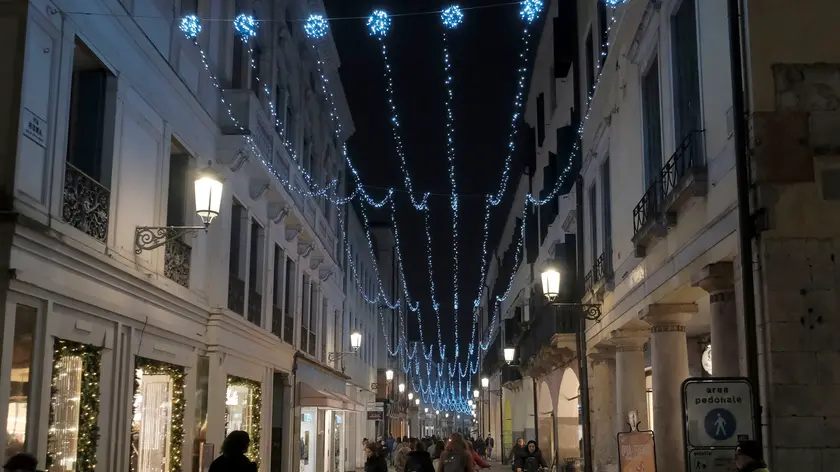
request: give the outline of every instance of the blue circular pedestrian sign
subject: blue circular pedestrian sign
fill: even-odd
[[[730,438],[737,432],[737,422],[735,416],[728,410],[721,408],[717,408],[708,412],[704,421],[704,428],[709,437],[715,440],[722,441]]]

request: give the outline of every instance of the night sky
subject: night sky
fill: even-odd
[[[465,11],[465,20],[459,29],[447,32],[453,71],[457,185],[461,198],[459,228],[460,345],[463,351],[469,341],[472,318],[471,307],[479,286],[484,201],[482,195],[497,191],[505,157],[519,63],[521,22],[516,4]],[[436,341],[436,325],[429,288],[423,215],[410,205],[394,144],[379,42],[368,34],[364,19],[344,19],[340,17],[365,17],[378,7],[393,15],[437,10],[450,4],[434,0],[324,0],[341,60],[341,77],[357,131],[349,142],[350,155],[370,193],[379,198],[385,192],[372,187],[397,188],[397,218],[409,292],[414,300],[420,300],[422,313],[425,342]],[[446,345],[453,346],[455,326],[452,314],[453,286],[452,214],[448,196],[450,191],[445,140],[445,97],[442,30],[439,14],[394,16],[387,42],[406,158],[415,191],[436,193],[430,199],[434,274],[438,301],[441,306],[441,329]],[[496,209],[491,220],[490,252],[495,248],[507,214],[504,206]],[[471,0],[459,5],[463,8],[499,4],[499,0]],[[409,338],[417,337],[416,316],[409,316]],[[391,213],[369,213],[374,219],[388,221]],[[517,181],[512,178],[507,193],[512,196]]]

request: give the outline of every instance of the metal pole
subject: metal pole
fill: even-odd
[[[586,320],[581,309],[578,321],[579,325],[576,335],[576,340],[578,355],[582,429],[583,434],[582,443],[583,448],[582,455],[584,466],[584,472],[592,472],[592,454],[590,430],[590,419],[588,373],[586,346]],[[584,277],[583,270],[583,185],[583,176],[578,174],[575,185],[576,189],[576,201],[577,227],[576,244],[577,248],[576,261],[576,300],[581,300],[583,296],[583,281]]]
[[[534,439],[539,445],[539,423],[538,400],[537,383],[536,378],[532,377],[533,392],[534,416]]]
[[[505,422],[504,413],[504,404],[503,391],[504,389],[501,382],[502,378],[500,376],[500,399],[499,408],[500,426],[499,433],[500,440],[499,444],[500,456],[502,464],[507,464],[507,452],[504,447],[504,420]]]
[[[751,212],[749,164],[747,154],[747,117],[744,88],[742,40],[742,20],[739,0],[728,0],[730,48],[730,60],[732,80],[736,178],[738,203],[740,270],[742,289],[743,314],[745,333],[745,347],[747,358],[748,377],[753,386],[754,418],[756,441],[762,444],[761,410],[759,388],[759,368],[757,344],[755,294],[753,264],[753,250],[752,241],[755,236],[754,225]]]

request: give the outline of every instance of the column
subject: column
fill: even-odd
[[[593,471],[598,472],[617,472],[617,452],[615,423],[616,407],[615,389],[616,381],[615,347],[606,346],[596,346],[595,351],[589,354],[590,400]]]
[[[645,360],[643,348],[648,339],[649,334],[647,330],[628,330],[622,329],[611,332],[611,341],[616,347],[615,357],[616,379],[616,397],[615,429],[616,433],[630,430],[628,422],[628,415],[632,410],[637,412],[640,430],[649,429],[647,414],[647,406],[645,376]]]
[[[729,262],[719,262],[706,266],[692,277],[692,285],[699,287],[708,292],[710,303],[712,361],[712,375],[725,377],[741,375],[739,361],[739,336],[735,298],[733,264]]]
[[[682,415],[681,384],[688,376],[688,361],[685,325],[691,315],[697,312],[697,304],[653,304],[640,311],[640,316],[651,325],[651,352],[653,395],[653,420],[655,427],[655,442],[658,470],[672,472],[685,472]]]

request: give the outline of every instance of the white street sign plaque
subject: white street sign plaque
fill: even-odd
[[[683,398],[686,423],[686,443],[689,448],[724,447],[735,448],[740,441],[754,438],[753,410],[751,386],[746,379],[698,379],[687,379],[683,385]]]
[[[384,402],[368,402],[366,406],[367,411],[384,411]]]
[[[689,454],[689,472],[735,472],[737,470],[733,461],[734,455],[734,449],[725,448],[727,449],[698,449],[692,450]]]

